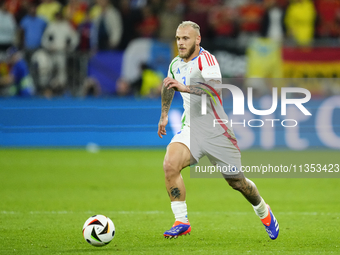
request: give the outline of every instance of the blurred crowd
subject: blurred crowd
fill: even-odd
[[[67,66],[66,61],[67,54],[76,51],[90,53],[107,50],[124,50],[133,39],[142,37],[168,41],[174,40],[175,31],[179,23],[183,20],[190,20],[200,24],[202,39],[221,42],[228,38],[233,38],[241,45],[246,45],[251,37],[267,37],[279,42],[287,39],[299,46],[310,46],[316,38],[338,39],[340,35],[340,0],[186,0],[45,0],[0,0],[0,52],[6,53],[1,55],[0,74],[0,95],[28,94],[37,92],[48,97],[53,95],[64,87],[67,81],[66,70]],[[35,89],[30,89],[29,69],[24,65],[26,60],[38,63],[34,71],[38,74]],[[11,69],[19,62],[22,62],[16,70]],[[13,83],[18,83],[9,89],[8,84]],[[25,51],[25,56],[20,55],[20,50]],[[3,64],[4,59],[7,65]]]

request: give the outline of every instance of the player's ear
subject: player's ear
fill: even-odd
[[[196,39],[196,44],[197,46],[200,45],[201,40],[201,36],[197,36]]]

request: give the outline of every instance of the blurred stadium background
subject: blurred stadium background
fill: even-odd
[[[171,254],[182,252],[201,254],[243,253],[266,254],[306,254],[339,253],[339,178],[296,178],[256,179],[256,183],[265,199],[272,207],[280,223],[280,238],[274,242],[268,242],[266,233],[247,202],[226,188],[226,184],[220,180],[189,178],[190,171],[182,171],[187,185],[193,233],[190,238],[171,243],[160,238],[163,230],[172,224],[172,215],[163,182],[162,162],[166,146],[179,128],[182,111],[182,98],[176,93],[169,115],[168,135],[161,139],[157,136],[157,127],[161,109],[160,89],[171,59],[177,55],[174,37],[177,26],[183,20],[193,20],[201,26],[202,46],[217,57],[225,82],[239,86],[247,96],[247,87],[254,87],[254,107],[268,109],[271,104],[271,87],[300,87],[308,89],[313,97],[305,106],[313,115],[305,116],[295,107],[290,107],[286,116],[280,115],[280,107],[270,116],[255,116],[246,108],[245,116],[232,116],[232,99],[227,94],[224,102],[226,111],[234,121],[241,122],[245,119],[295,119],[300,124],[294,128],[283,128],[279,121],[274,128],[260,128],[238,125],[234,127],[242,153],[242,162],[246,165],[270,164],[274,165],[307,164],[339,164],[337,152],[340,148],[340,0],[334,0],[117,0],[0,0],[0,198],[0,254],[68,254],[93,253],[82,238],[80,228],[88,217],[95,213],[107,214],[116,223],[117,233],[114,242],[101,251],[105,254],[119,251],[123,254]]]
[[[340,148],[339,113],[339,103],[340,48],[339,43],[340,1],[334,0],[245,0],[241,1],[227,0],[172,0],[168,1],[152,0],[123,0],[119,1],[99,0],[40,1],[30,0],[21,1],[3,0],[1,4],[1,12],[8,25],[0,30],[4,36],[0,40],[1,59],[0,68],[0,91],[1,119],[0,146],[85,146],[90,143],[102,146],[165,146],[178,129],[181,112],[181,97],[176,94],[170,114],[169,128],[172,132],[163,141],[156,136],[160,107],[160,87],[171,59],[177,54],[174,36],[178,24],[183,20],[193,20],[201,26],[202,46],[216,56],[220,64],[222,75],[229,83],[238,85],[246,94],[247,86],[254,87],[255,105],[261,108],[265,106],[272,87],[290,86],[307,88],[312,94],[312,100],[305,106],[312,112],[312,116],[298,116],[294,109],[288,118],[297,118],[300,126],[291,133],[279,126],[271,130],[235,127],[241,149],[259,148],[272,149],[277,147],[300,150],[311,148]],[[226,111],[230,114],[231,100],[225,99]],[[248,110],[247,119],[255,118]]]

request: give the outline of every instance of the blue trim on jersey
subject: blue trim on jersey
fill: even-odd
[[[198,56],[197,56],[190,61],[192,61],[199,57],[199,56],[203,50],[203,48],[201,46],[200,49]]]

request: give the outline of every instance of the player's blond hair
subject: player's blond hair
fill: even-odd
[[[190,21],[184,21],[180,24],[179,24],[178,28],[188,27],[189,26],[193,28],[197,33],[200,37],[200,28],[198,24],[194,22]]]

